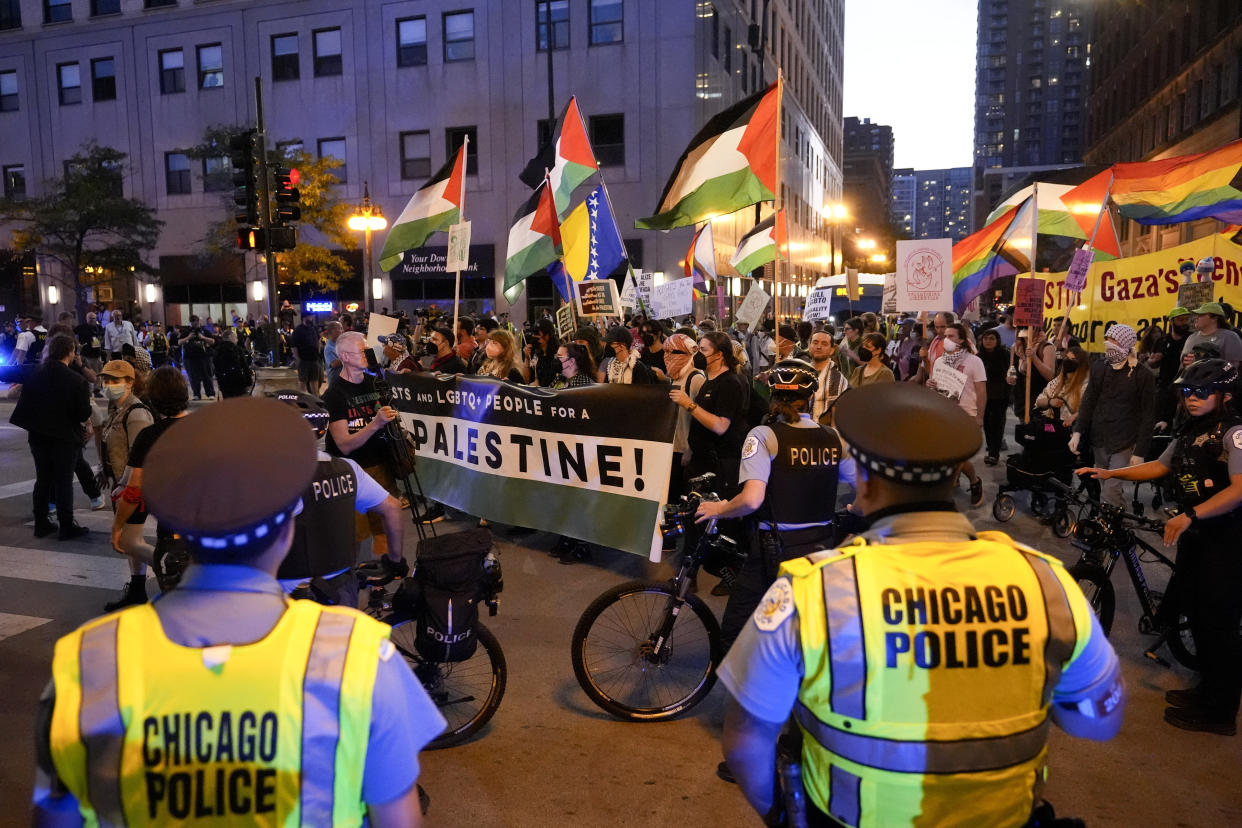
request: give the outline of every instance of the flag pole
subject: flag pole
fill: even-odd
[[[779,215],[783,206],[780,194],[781,188],[781,148],[783,139],[781,114],[783,105],[783,69],[778,66],[777,87],[777,107],[776,130],[777,134],[775,188],[773,195],[774,213],[774,225],[773,230],[776,237],[776,257],[774,261],[773,297],[775,361],[779,361],[781,340],[780,331],[780,307],[781,263],[780,258],[781,254],[779,234]]]
[[[1026,355],[1025,400],[1024,423],[1029,425],[1032,407],[1030,398],[1032,378],[1031,374],[1032,366],[1032,354],[1035,337],[1035,326],[1031,325],[1028,329],[1028,340],[1026,346]],[[1030,266],[1030,278],[1035,278],[1038,228],[1038,182],[1033,183],[1032,204]]]
[[[459,219],[458,224],[465,223],[466,168],[468,163],[468,155],[469,135],[465,134],[461,151],[462,155],[462,173],[460,197]],[[455,281],[452,341],[454,350],[456,352],[458,335],[459,315],[461,270],[457,269],[455,273]]]

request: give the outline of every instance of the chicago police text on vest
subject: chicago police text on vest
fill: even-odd
[[[957,668],[1002,667],[1007,664],[1020,665],[1030,664],[1030,626],[1018,626],[1029,616],[1025,593],[1017,586],[988,585],[980,588],[974,586],[931,588],[885,588],[881,595],[884,622],[892,628],[885,632],[886,667],[891,668],[913,664],[919,668]],[[934,629],[914,629],[931,625]]]
[[[167,816],[178,819],[271,813],[276,809],[278,717],[274,711],[214,712],[199,711],[160,716],[150,716],[144,719],[142,749],[149,817],[153,820]]]

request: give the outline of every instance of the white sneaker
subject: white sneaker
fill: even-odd
[[[104,509],[105,504],[102,494],[90,500],[91,508],[92,511],[98,511]]]

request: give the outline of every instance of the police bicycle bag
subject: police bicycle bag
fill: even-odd
[[[462,532],[425,538],[419,542],[415,572],[402,585],[393,603],[408,613],[416,625],[415,646],[420,656],[433,662],[455,662],[469,659],[477,648],[478,604],[488,590],[490,574],[485,569],[484,562],[493,544],[489,529],[481,528]]]

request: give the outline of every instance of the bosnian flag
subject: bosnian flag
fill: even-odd
[[[550,186],[545,182],[516,213],[509,233],[505,267],[504,294],[511,303],[520,295],[523,282],[528,276],[541,271],[560,257],[561,235]]]
[[[743,236],[735,253],[731,260],[731,265],[742,275],[746,275],[779,257],[787,260],[788,239],[784,212],[783,208],[758,224]]]
[[[713,233],[710,221],[705,223],[703,227],[696,232],[686,257],[684,267],[686,276],[695,278],[695,286],[705,284],[705,280],[714,280],[718,279],[716,271]]]
[[[575,98],[573,96],[558,121],[551,141],[529,162],[518,178],[533,189],[541,185],[546,174],[550,180],[558,218],[563,218],[569,209],[572,192],[598,169],[598,164],[594,156]]]
[[[456,155],[428,180],[414,195],[389,230],[379,261],[382,270],[389,271],[401,263],[405,252],[422,246],[433,233],[459,222],[464,201],[466,145],[464,141]]]
[[[664,230],[696,224],[716,215],[730,213],[762,201],[774,201],[776,188],[781,84],[779,80],[766,90],[749,97],[713,117],[694,138],[683,153],[662,195],[654,216],[637,220],[635,226],[641,229]]]

